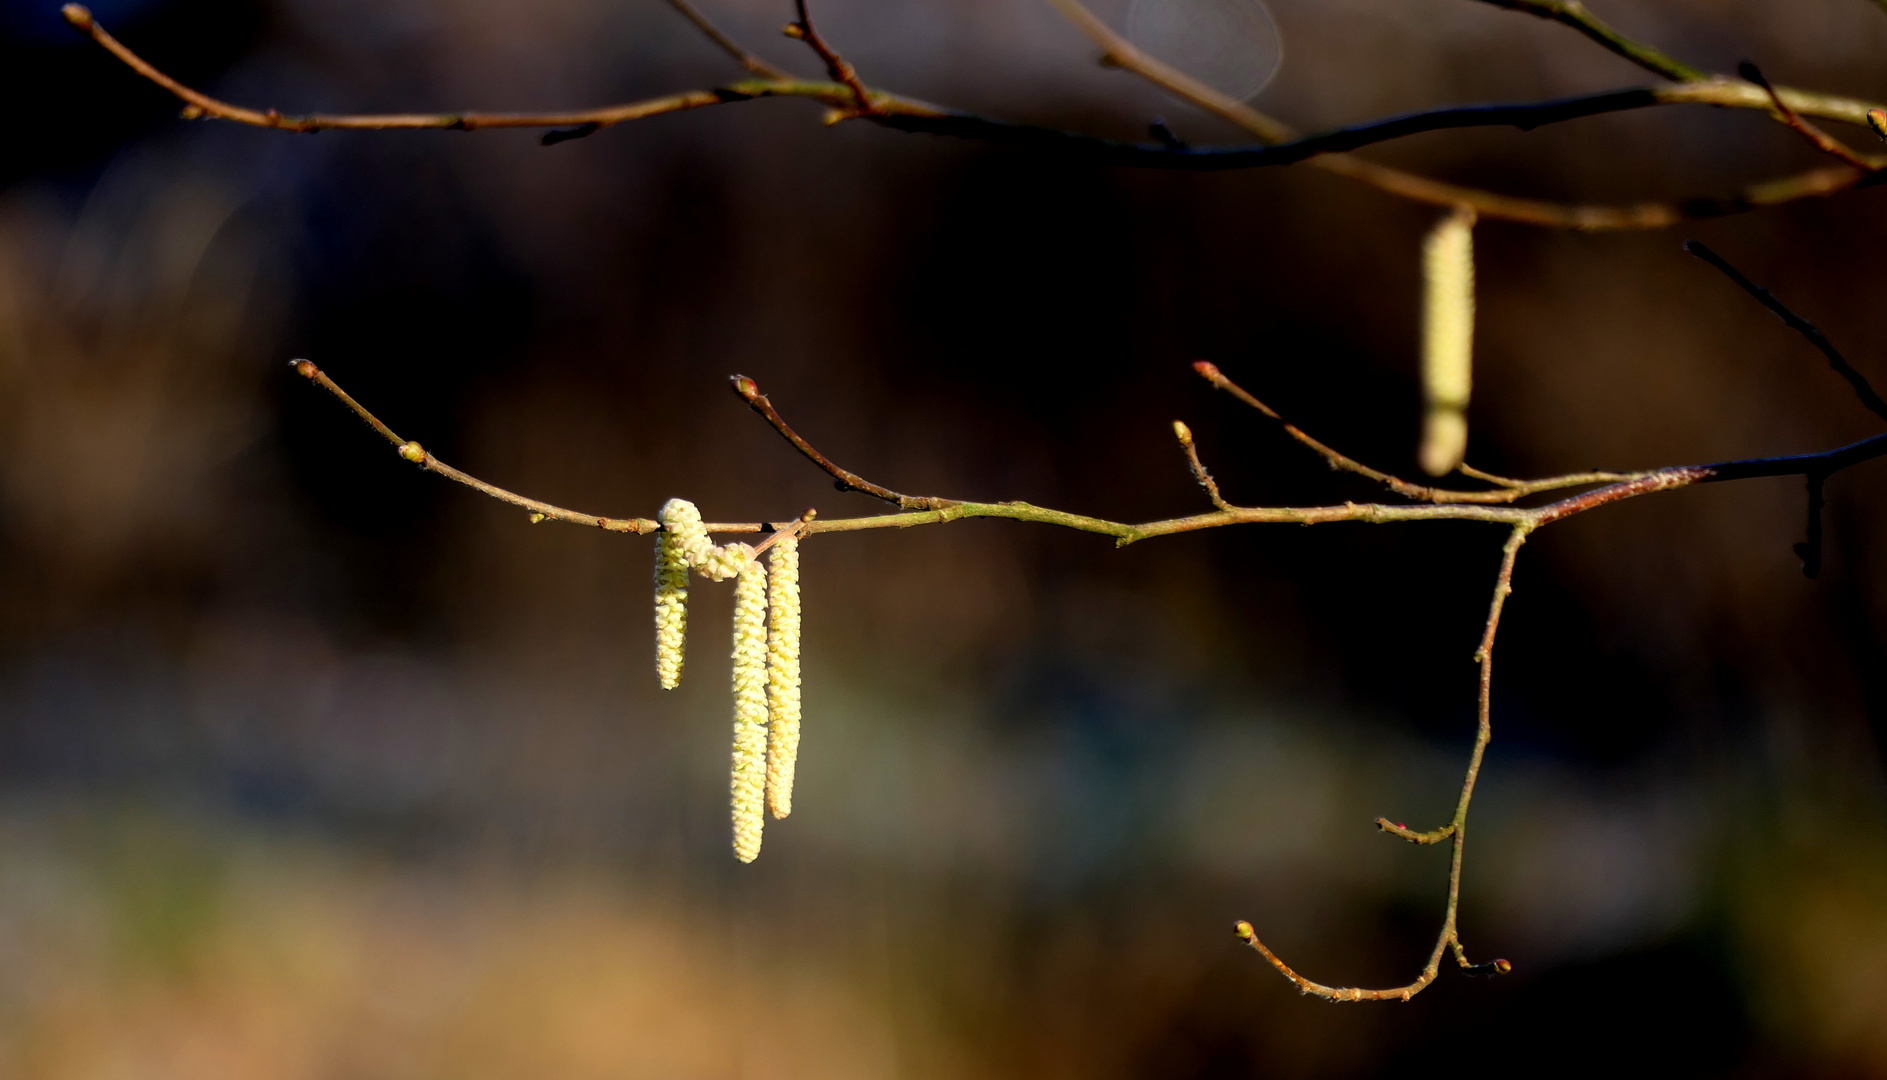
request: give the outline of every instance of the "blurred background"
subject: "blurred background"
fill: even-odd
[[[1001,521],[824,537],[806,544],[806,724],[798,799],[749,867],[727,850],[727,589],[696,588],[688,678],[665,694],[652,677],[648,540],[547,524],[414,469],[285,364],[309,356],[404,435],[487,480],[588,512],[641,516],[682,495],[716,521],[876,513],[794,456],[724,385],[743,372],[834,459],[900,491],[1037,503],[1131,521],[1203,510],[1168,426],[1183,417],[1232,500],[1278,504],[1373,498],[1188,371],[1202,357],[1355,457],[1413,472],[1419,239],[1438,214],[1308,168],[1204,176],[1110,169],[856,124],[822,128],[816,104],[773,100],[652,119],[545,149],[532,131],[285,134],[177,119],[177,104],[68,30],[50,0],[4,0],[0,76],[10,108],[0,166],[0,1073],[26,1078],[1333,1077],[1487,1068],[1560,1076],[1634,1064],[1675,1076],[1887,1076],[1887,466],[1860,466],[1830,482],[1828,569],[1804,580],[1799,478],[1711,486],[1609,508],[1537,535],[1522,557],[1501,645],[1492,746],[1468,846],[1462,933],[1475,959],[1511,958],[1508,978],[1442,977],[1411,1004],[1336,1007],[1301,996],[1230,935],[1240,917],[1310,977],[1337,985],[1399,985],[1424,962],[1442,911],[1447,854],[1381,837],[1375,815],[1429,827],[1450,811],[1473,729],[1474,652],[1502,534],[1473,524],[1232,528],[1135,545]],[[1678,246],[1702,238],[1821,325],[1878,384],[1887,380],[1886,195],[1863,192],[1651,235],[1570,235],[1485,223],[1470,462],[1514,475],[1820,450],[1880,430],[1807,345]],[[164,69],[227,100],[289,112],[580,107],[719,83],[741,74],[660,0],[100,0],[100,22]],[[1445,103],[1559,95],[1649,81],[1565,29],[1463,0],[1277,0],[1222,34],[1139,18],[1304,130]],[[1156,116],[1193,142],[1240,142],[1237,133],[1115,71],[1039,0],[820,0],[819,25],[875,85],[992,114],[1135,139]],[[1504,191],[1586,201],[1682,198],[1821,164],[1801,141],[1757,113],[1668,109],[1541,129],[1427,134],[1368,156]],[[1664,0],[1597,5],[1624,30],[1712,70],[1754,58],[1777,82],[1887,99],[1887,14],[1863,0]],[[776,62],[816,75],[781,0],[708,0],[706,11]],[[1239,32],[1283,65],[1255,73],[1214,49]]]

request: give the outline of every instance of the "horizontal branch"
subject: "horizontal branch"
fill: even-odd
[[[1026,521],[1112,537],[1119,546],[1157,537],[1241,524],[1284,524],[1313,525],[1343,522],[1378,524],[1445,520],[1472,521],[1533,529],[1609,503],[1698,483],[1781,475],[1825,475],[1887,454],[1887,434],[1822,453],[1673,467],[1635,474],[1582,474],[1629,477],[1595,490],[1533,508],[1456,503],[1390,504],[1348,502],[1336,505],[1301,507],[1233,507],[1195,515],[1130,524],[1015,501],[981,502],[930,498],[936,508],[850,518],[819,518],[805,522],[800,535],[911,527],[980,518]],[[446,465],[413,441],[404,440],[307,360],[292,362],[299,374],[332,393],[394,446],[402,458],[497,499],[532,511],[532,521],[554,520],[628,533],[649,534],[661,527],[649,518],[615,518],[573,511],[513,493]],[[775,410],[768,420],[798,449],[816,463],[826,460],[788,428]],[[709,524],[708,530],[718,533],[772,532],[771,522]],[[840,469],[855,489],[895,501],[904,497]],[[750,379],[740,396],[766,401]]]
[[[1799,199],[1833,194],[1875,179],[1851,165],[1825,168],[1751,186],[1727,196],[1625,206],[1576,206],[1512,197],[1433,180],[1350,156],[1344,152],[1429,131],[1498,126],[1528,129],[1606,113],[1666,105],[1695,104],[1774,111],[1767,91],[1748,82],[1718,78],[1673,87],[1635,88],[1532,103],[1454,106],[1377,120],[1301,137],[1283,125],[1135,51],[1110,56],[1260,136],[1264,145],[1198,148],[1166,143],[1131,143],[983,117],[845,83],[768,77],[590,109],[543,112],[477,112],[293,115],[235,105],[194,90],[162,72],[106,32],[83,6],[68,4],[63,13],[73,25],[142,76],[184,101],[186,118],[212,118],[281,131],[547,128],[546,145],[583,136],[616,124],[707,107],[772,98],[801,98],[827,105],[829,120],[857,116],[894,130],[965,138],[1067,155],[1108,165],[1188,171],[1218,171],[1310,163],[1399,196],[1437,205],[1473,205],[1482,216],[1542,226],[1585,230],[1662,228],[1686,220],[1723,216]],[[1864,125],[1871,105],[1865,101],[1779,88],[1775,91],[1796,113]],[[778,72],[715,30],[710,36],[751,70]],[[677,4],[698,26],[713,27],[689,6]],[[1112,36],[1096,19],[1082,28]],[[1867,160],[1871,168],[1887,165],[1887,158]]]

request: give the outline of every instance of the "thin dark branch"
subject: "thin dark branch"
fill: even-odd
[[[1809,473],[1806,479],[1807,495],[1807,521],[1805,541],[1794,545],[1793,549],[1802,562],[1802,572],[1806,578],[1813,579],[1819,577],[1823,564],[1823,513],[1825,505],[1825,477],[1818,473]]]
[[[1759,87],[1767,94],[1775,111],[1783,123],[1799,134],[1818,150],[1865,172],[1876,172],[1880,166],[1866,159],[1803,118],[1786,102],[1753,62],[1745,60],[1739,64],[1738,72],[1741,77]]]
[[[1753,282],[1722,257],[1701,242],[1692,240],[1685,243],[1683,249],[1717,269],[1748,294],[1781,319],[1783,323],[1803,336],[1825,356],[1833,370],[1848,382],[1863,405],[1878,416],[1887,420],[1887,403],[1874,390],[1864,376],[1854,368],[1819,329],[1786,306],[1767,289]]]
[[[750,377],[737,375],[730,378],[730,384],[735,393],[745,401],[800,453],[833,477],[839,490],[863,492],[908,510],[939,510],[958,505],[958,500],[903,495],[869,481],[837,465],[813,447],[787,424]]]
[[[790,73],[768,62],[744,47],[722,31],[688,0],[669,0],[670,4],[702,33],[748,71],[764,78],[789,82],[793,77]]]

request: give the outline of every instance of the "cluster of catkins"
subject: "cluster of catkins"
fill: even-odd
[[[684,656],[688,573],[691,569],[710,580],[736,579],[732,680],[734,707],[731,795],[734,854],[742,862],[752,862],[760,852],[765,808],[778,818],[789,816],[800,729],[800,604],[798,539],[782,536],[773,543],[765,565],[748,544],[713,545],[697,508],[685,499],[671,499],[660,508],[654,579],[657,674],[663,689],[679,686]]]

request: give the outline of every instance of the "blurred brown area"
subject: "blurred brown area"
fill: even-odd
[[[1473,956],[1516,964],[1504,980],[1442,979],[1408,1006],[1336,1007],[1302,998],[1229,935],[1237,917],[1320,981],[1390,985],[1419,969],[1441,913],[1446,855],[1383,839],[1372,818],[1437,822],[1452,804],[1472,727],[1475,646],[1501,536],[1470,524],[1227,529],[1133,546],[1000,521],[825,537],[806,544],[807,723],[798,799],[750,868],[726,846],[726,589],[697,588],[688,678],[664,695],[650,672],[649,541],[545,524],[416,471],[285,365],[309,356],[406,436],[489,481],[592,512],[645,515],[677,495],[719,520],[874,513],[795,457],[723,385],[744,372],[834,459],[898,490],[1027,501],[1131,521],[1202,509],[1168,429],[1183,417],[1232,500],[1309,504],[1372,497],[1191,376],[1206,357],[1324,439],[1384,468],[1413,469],[1418,240],[1436,214],[1305,168],[1203,176],[1095,169],[1021,152],[819,121],[809,104],[775,100],[654,119],[545,149],[530,132],[281,134],[174,120],[176,104],[62,35],[50,5],[7,0],[2,80],[24,102],[0,192],[0,1072],[17,1077],[1356,1077],[1467,1062],[1544,1077],[1638,1064],[1673,1075],[1887,1076],[1886,471],[1868,464],[1830,482],[1828,569],[1808,582],[1789,548],[1804,531],[1799,479],[1719,485],[1626,504],[1558,526],[1528,544],[1499,652],[1494,742],[1468,851],[1463,933]],[[1490,223],[1479,229],[1480,342],[1470,461],[1500,473],[1643,467],[1826,448],[1879,430],[1817,354],[1678,246],[1702,238],[1821,325],[1878,384],[1887,381],[1883,195],[1864,192],[1652,235],[1561,235]],[[570,106],[714,84],[737,73],[664,4],[123,0],[96,10],[132,47],[227,99],[291,111]],[[1536,97],[1644,83],[1644,76],[1563,29],[1463,0],[1271,0],[1286,60],[1257,104],[1306,129],[1443,103]],[[1036,0],[830,0],[820,24],[875,85],[1002,116],[1136,138],[1155,115],[1196,143],[1237,134],[1093,61],[1089,46]],[[1424,135],[1370,156],[1497,189],[1593,202],[1709,193],[1818,163],[1813,151],[1759,114],[1673,109],[1542,129]],[[1779,82],[1887,99],[1887,15],[1862,0],[1665,0],[1599,5],[1621,28],[1713,69],[1750,56]],[[817,70],[778,30],[791,5],[723,0],[708,11],[779,63]]]

